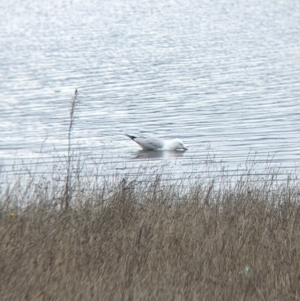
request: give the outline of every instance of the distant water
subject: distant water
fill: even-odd
[[[79,147],[82,154],[108,164],[106,171],[128,169],[133,164],[137,167],[154,161],[158,163],[167,159],[175,161],[173,172],[185,170],[210,158],[234,170],[236,166],[243,165],[249,156],[254,160],[272,159],[272,164],[279,165],[288,173],[299,166],[300,150],[300,2],[296,0],[237,1],[231,0],[198,1],[194,0],[162,1],[129,0],[99,1],[62,0],[50,1],[25,0],[0,2],[0,162],[3,170],[10,170],[13,163],[16,174],[23,169],[36,167],[35,158],[43,156],[42,165],[57,164],[57,155],[66,154],[70,102],[77,87],[79,104],[72,134],[73,144]],[[152,134],[165,138],[180,137],[189,147],[189,151],[182,154],[164,154],[147,154],[140,152],[138,146],[125,137],[123,133],[136,134]]]

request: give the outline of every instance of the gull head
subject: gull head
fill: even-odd
[[[185,151],[189,149],[186,147],[181,139],[176,138],[176,139],[171,140],[173,141],[173,145],[174,149],[182,150]]]

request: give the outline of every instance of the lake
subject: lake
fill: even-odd
[[[78,103],[72,133],[72,143],[82,155],[99,160],[106,166],[105,172],[128,169],[133,165],[132,173],[142,165],[172,161],[172,173],[183,172],[208,161],[221,163],[231,171],[250,162],[268,161],[275,166],[279,166],[286,175],[299,167],[300,150],[300,2],[295,0],[238,1],[230,0],[196,1],[190,0],[164,1],[128,0],[98,1],[64,0],[48,1],[26,0],[0,2],[0,99],[0,161],[3,171],[17,174],[26,169],[36,168],[35,159],[43,166],[56,164],[58,156],[64,156],[67,149],[70,105],[75,89],[78,89]],[[156,135],[163,138],[181,138],[189,148],[186,153],[147,153],[139,151],[139,147],[127,138],[124,133],[133,134]]]

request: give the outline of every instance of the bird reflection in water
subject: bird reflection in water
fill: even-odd
[[[132,158],[138,160],[159,160],[163,159],[180,158],[184,155],[185,152],[175,151],[149,151],[141,150],[134,153],[133,154]]]

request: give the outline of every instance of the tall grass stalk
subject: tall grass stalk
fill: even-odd
[[[77,98],[78,93],[77,88],[74,93],[74,95],[71,102],[69,116],[68,139],[67,161],[67,166],[66,175],[65,186],[64,195],[62,199],[62,207],[66,209],[69,207],[69,204],[71,196],[70,192],[72,175],[71,168],[72,157],[71,146],[72,146],[71,142],[71,137],[74,120],[74,116],[76,108],[78,103]]]

